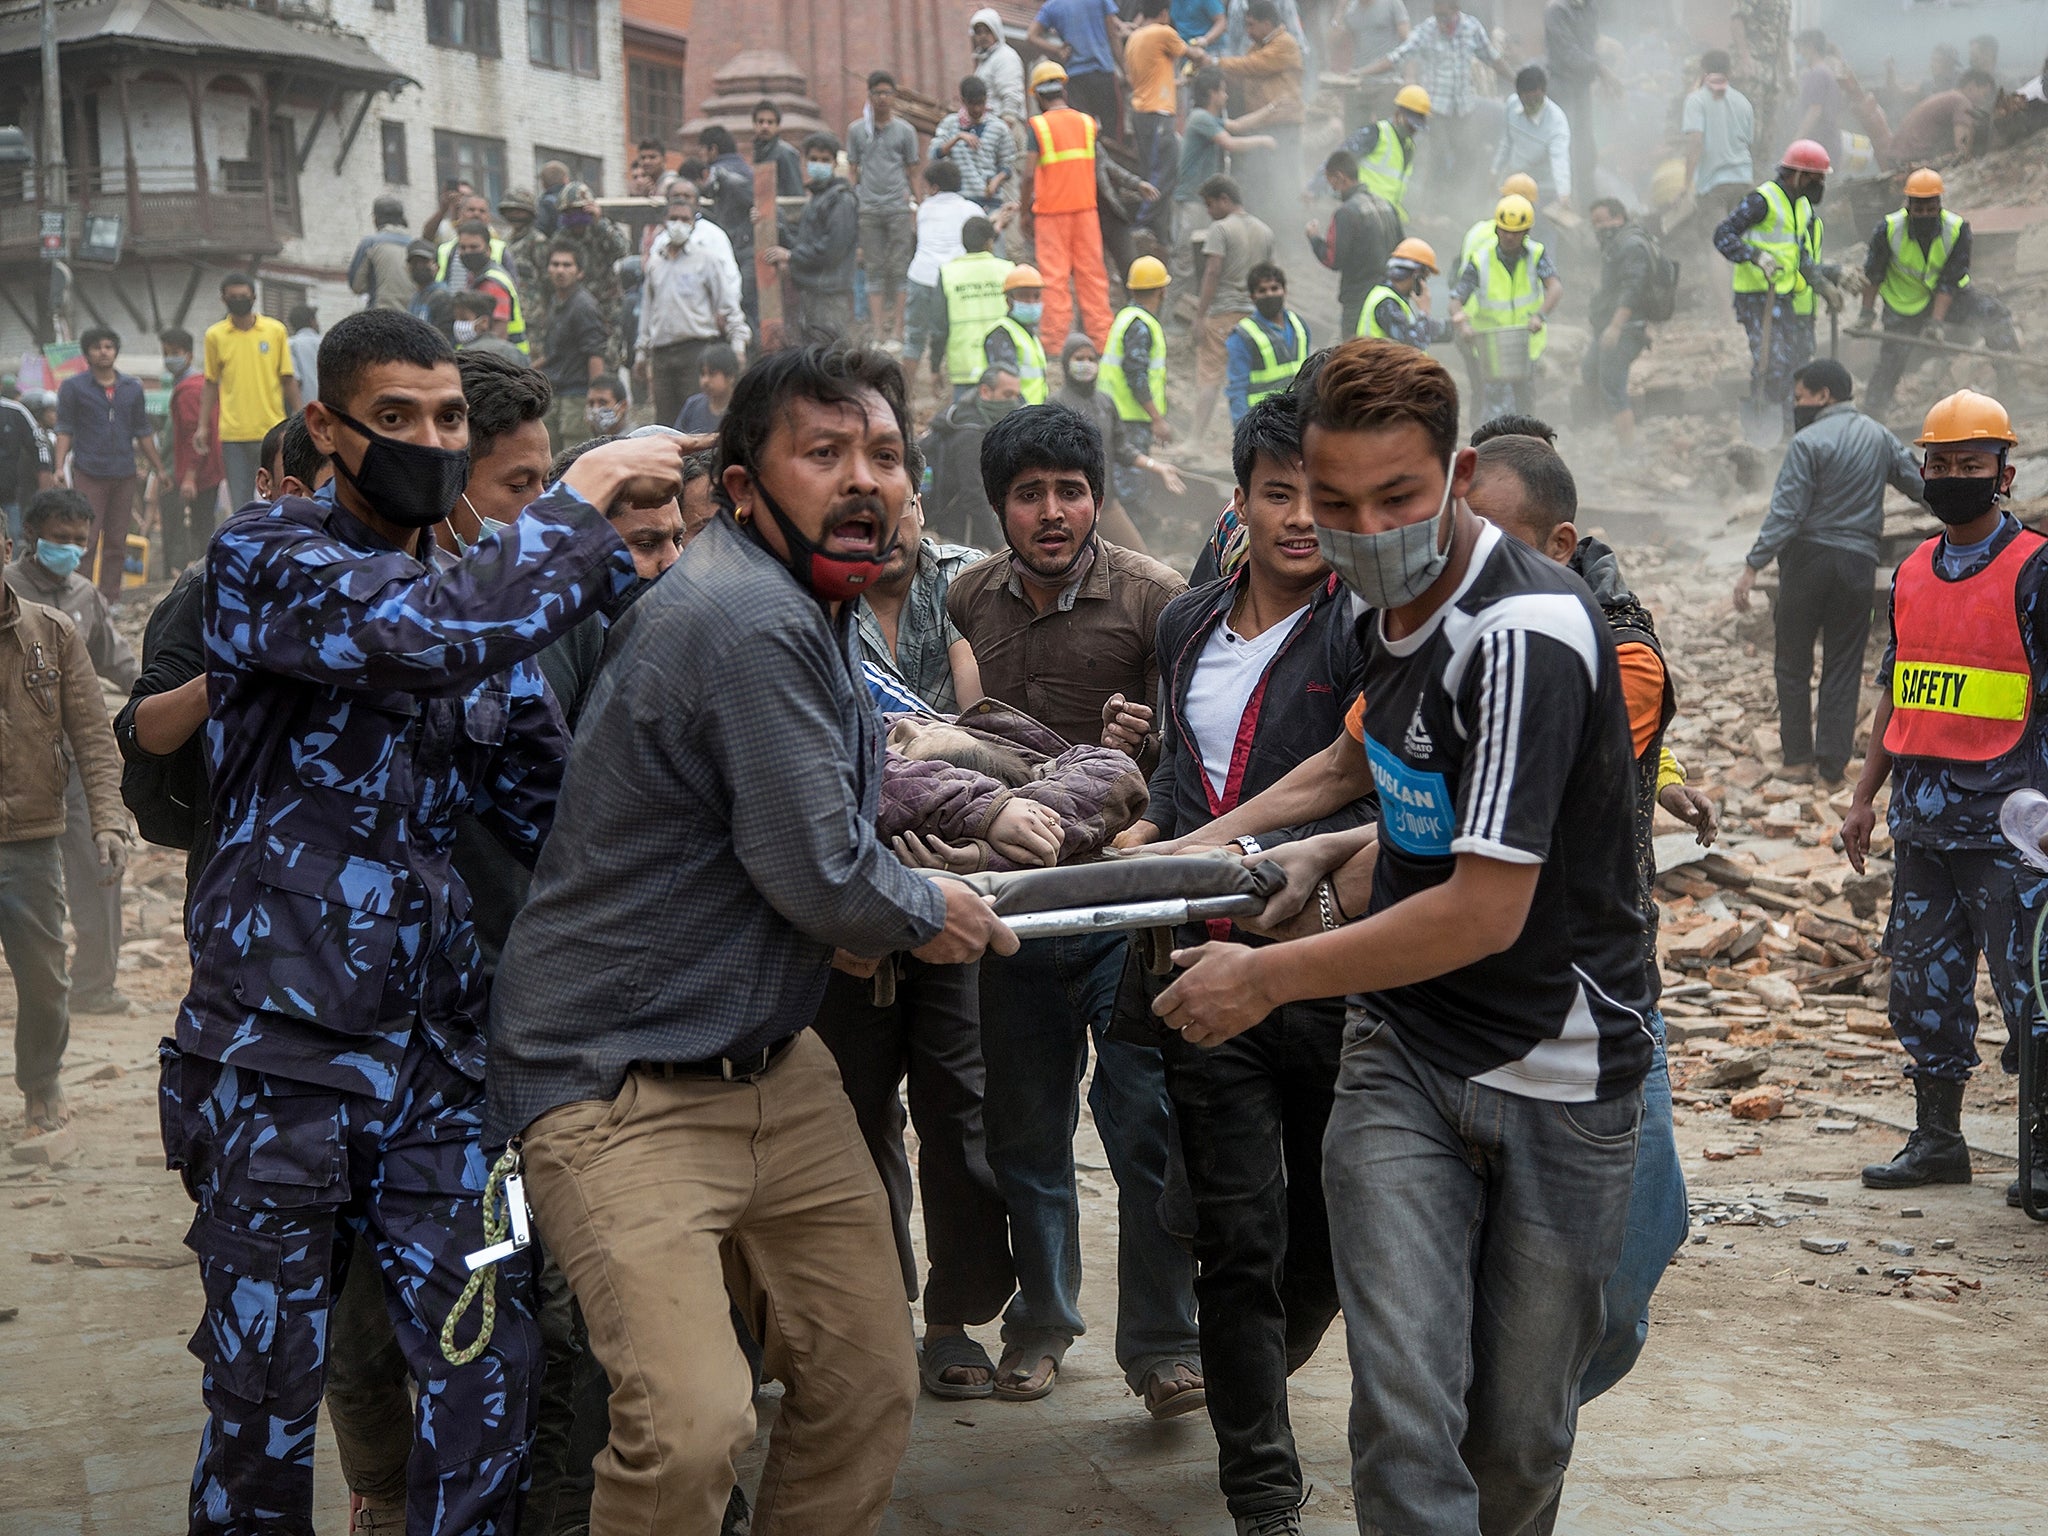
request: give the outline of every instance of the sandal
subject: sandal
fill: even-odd
[[[1169,1366],[1147,1372],[1141,1392],[1148,1414],[1156,1420],[1175,1418],[1206,1407],[1206,1392],[1203,1377],[1186,1364],[1177,1362]]]
[[[994,1394],[996,1369],[982,1345],[965,1333],[936,1334],[927,1334],[920,1349],[919,1372],[924,1390],[937,1398],[947,1400],[985,1400]],[[979,1383],[948,1381],[945,1376],[946,1371],[960,1368],[977,1369],[987,1373],[987,1379]]]
[[[1015,1402],[1036,1401],[1049,1395],[1056,1385],[1061,1362],[1060,1355],[1047,1346],[1025,1347],[1012,1345],[1005,1348],[993,1382],[992,1395],[996,1399]],[[1049,1360],[1052,1367],[1041,1384],[1035,1387],[1028,1385],[1038,1365]]]
[[[53,1087],[39,1092],[25,1095],[25,1117],[30,1135],[38,1135],[54,1132],[70,1122],[72,1115],[68,1102],[58,1087]]]

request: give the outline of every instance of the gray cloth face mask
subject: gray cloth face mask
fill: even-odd
[[[1455,455],[1447,466],[1444,496],[1437,513],[1427,519],[1373,534],[1362,534],[1317,525],[1319,552],[1347,588],[1370,607],[1384,611],[1404,606],[1428,589],[1447,566],[1452,542],[1451,529],[1446,529],[1439,548],[1438,528],[1449,521]]]

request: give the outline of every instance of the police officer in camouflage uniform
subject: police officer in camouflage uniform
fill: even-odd
[[[605,319],[608,334],[607,367],[619,363],[624,332],[621,323],[622,292],[613,264],[628,254],[632,246],[624,229],[600,214],[595,197],[586,183],[573,182],[563,189],[559,220],[554,238],[575,244],[582,258],[585,288],[596,301]]]
[[[1863,1169],[1865,1186],[1886,1189],[1971,1181],[1970,1155],[1959,1123],[1965,1082],[1977,1064],[1975,983],[1980,952],[1986,957],[2010,1037],[2003,1065],[2015,1071],[2019,1031],[2034,1026],[2029,951],[2048,880],[2016,857],[2001,834],[1998,815],[2006,795],[2020,787],[2048,788],[2048,601],[2048,543],[1998,504],[2015,477],[2008,458],[2017,441],[2003,406],[1968,389],[1935,404],[1920,436],[1926,504],[1947,527],[1908,556],[1895,574],[1891,605],[1892,635],[1876,678],[1885,693],[1874,717],[1866,760],[1842,833],[1845,850],[1859,873],[1867,855],[1877,792],[1896,766],[1889,816],[1897,867],[1884,950],[1891,959],[1890,1024],[1911,1058],[1917,1126],[1895,1160]],[[2048,1150],[2038,1138],[2031,1177],[2037,1194],[2048,1196]],[[2040,1112],[2041,1084],[2022,1085],[2031,1112]],[[2007,1202],[2021,1203],[2016,1180]]]
[[[460,560],[438,550],[426,529],[445,518],[467,482],[467,411],[452,351],[432,326],[390,310],[347,317],[321,343],[321,401],[308,407],[308,428],[338,477],[314,499],[291,497],[231,520],[209,549],[205,622],[215,847],[189,902],[194,981],[160,1057],[164,1150],[199,1207],[186,1241],[199,1256],[206,1310],[193,1340],[209,1414],[191,1490],[193,1532],[311,1532],[313,1449],[330,1307],[348,1263],[375,1263],[419,1394],[406,1523],[412,1532],[506,1532],[526,1473],[538,1352],[523,1255],[495,1283],[495,1329],[472,1361],[451,1364],[439,1340],[466,1277],[461,1255],[484,1245],[481,1201],[491,1161],[481,1143],[484,994],[467,890],[448,862],[458,814],[469,810],[530,864],[551,825],[568,737],[532,656],[635,581],[633,560],[602,512],[622,491],[648,500],[680,489],[681,456],[673,440],[636,439],[594,451],[507,532],[486,537]]]

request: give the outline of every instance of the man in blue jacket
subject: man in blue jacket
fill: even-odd
[[[483,990],[467,890],[448,863],[457,814],[469,809],[530,861],[550,827],[568,739],[532,657],[635,578],[630,555],[602,511],[622,494],[646,501],[680,488],[681,450],[675,439],[632,439],[588,455],[556,490],[459,560],[437,549],[428,530],[446,517],[467,483],[468,412],[452,350],[432,326],[396,311],[370,310],[337,323],[321,343],[322,399],[307,408],[309,433],[337,474],[322,492],[248,510],[216,534],[207,562],[208,747],[215,850],[191,897],[193,984],[161,1053],[164,1150],[199,1206],[187,1242],[199,1256],[206,1311],[194,1339],[209,1415],[191,1492],[192,1531],[310,1530],[314,1436],[331,1302],[349,1262],[377,1264],[419,1393],[407,1526],[429,1532],[506,1530],[524,1476],[536,1350],[532,1315],[518,1287],[500,1285],[493,1333],[451,1362],[441,1339],[466,1278],[462,1254],[483,1246]]]

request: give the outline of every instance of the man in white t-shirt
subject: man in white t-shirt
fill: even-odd
[[[982,214],[981,207],[961,194],[962,177],[959,163],[949,158],[926,162],[922,172],[930,193],[916,211],[916,248],[908,268],[903,364],[907,397],[915,396],[918,367],[927,355],[935,375],[942,365],[947,329],[944,296],[940,288],[940,266],[964,252],[962,231],[967,221]]]
[[[1153,1011],[1196,1048],[1233,1040],[1299,999],[1352,994],[1321,1169],[1352,1369],[1352,1484],[1361,1531],[1524,1531],[1553,1511],[1573,1446],[1579,1381],[1603,1331],[1603,1291],[1624,1247],[1650,1035],[1632,833],[1635,763],[1615,646],[1604,618],[1581,582],[1469,510],[1474,454],[1459,447],[1457,389],[1439,362],[1399,343],[1362,338],[1333,349],[1304,404],[1306,483],[1323,554],[1369,610],[1359,624],[1360,696],[1329,749],[1201,832],[1206,843],[1326,816],[1375,788],[1381,812],[1375,832],[1329,832],[1276,851],[1290,890],[1254,922],[1293,941],[1259,948],[1212,942],[1174,955],[1184,971]]]
[[[1712,208],[1709,223],[1726,217],[1756,183],[1752,152],[1757,118],[1751,102],[1730,84],[1731,59],[1724,50],[1710,50],[1702,55],[1700,85],[1684,99],[1680,129],[1685,143],[1688,180],[1696,196]]]
[[[1346,1008],[1340,995],[1278,1007],[1246,1033],[1208,1050],[1170,1034],[1162,1038],[1166,1076],[1195,1210],[1196,1294],[1209,1417],[1218,1442],[1220,1488],[1240,1531],[1295,1532],[1304,1486],[1288,1417],[1286,1377],[1313,1353],[1338,1306],[1320,1178],[1320,1149],[1337,1079]],[[1246,558],[1228,576],[1175,597],[1160,617],[1161,755],[1152,779],[1147,819],[1118,837],[1122,847],[1186,836],[1326,750],[1358,685],[1353,603],[1321,557],[1307,499],[1297,397],[1286,392],[1251,406],[1234,429],[1235,512],[1246,533]],[[1376,815],[1369,796],[1304,832],[1360,826]],[[1193,925],[1178,937],[1191,945],[1205,936]]]

